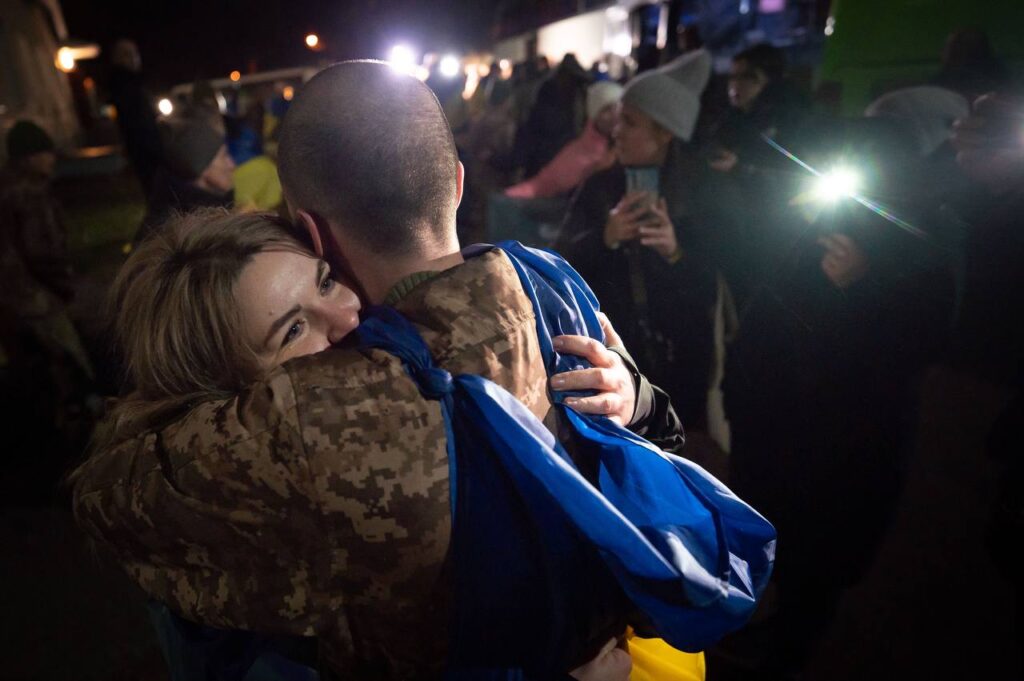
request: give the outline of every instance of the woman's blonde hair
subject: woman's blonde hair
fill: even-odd
[[[254,349],[246,342],[234,290],[241,273],[257,254],[280,249],[312,254],[285,220],[273,214],[232,214],[222,209],[208,209],[176,216],[141,243],[124,264],[114,282],[109,299],[117,349],[124,368],[127,396],[121,399],[96,438],[99,444],[154,428],[202,401],[227,398],[260,377],[261,371]]]

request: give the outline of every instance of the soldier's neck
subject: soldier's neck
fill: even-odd
[[[381,304],[395,285],[410,276],[422,272],[440,272],[461,264],[464,260],[458,246],[457,240],[428,250],[411,257],[403,258],[386,258],[373,257],[361,260],[358,265],[353,262],[353,268],[366,296],[371,304]]]

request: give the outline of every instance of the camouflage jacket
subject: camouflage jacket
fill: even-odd
[[[73,278],[68,251],[67,236],[60,208],[46,181],[28,173],[6,168],[0,171],[0,242],[4,250],[13,249],[19,253],[31,276],[53,294],[64,300],[70,299],[73,292]]]
[[[439,404],[423,398],[396,358],[377,350],[363,353],[341,347],[289,362],[233,400],[200,405],[175,424],[94,453],[75,475],[74,510],[79,524],[113,551],[142,589],[189,619],[213,626],[319,636],[326,663],[347,679],[412,679],[437,677],[445,658],[448,591],[444,567],[450,539],[449,472],[444,423]],[[417,326],[440,365],[455,373],[475,373],[491,379],[519,397],[536,416],[550,423],[551,408],[531,305],[507,256],[492,250],[415,287],[396,306]]]

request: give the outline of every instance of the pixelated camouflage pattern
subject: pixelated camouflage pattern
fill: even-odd
[[[414,679],[435,677],[443,666],[447,636],[446,558],[450,541],[449,472],[444,423],[438,403],[423,399],[398,360],[384,353],[337,348],[291,361],[232,401],[203,404],[169,427],[94,453],[76,474],[74,508],[79,525],[111,549],[145,591],[192,620],[215,626],[320,636],[326,662],[345,679]],[[412,290],[397,306],[418,326],[439,363],[454,373],[476,373],[494,380],[519,397],[541,419],[551,414],[532,307],[507,256],[494,250],[446,272]]]

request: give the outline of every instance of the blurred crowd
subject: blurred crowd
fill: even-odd
[[[588,281],[643,372],[670,394],[687,430],[690,457],[715,472],[778,528],[779,550],[772,594],[753,623],[724,644],[719,678],[795,678],[834,617],[844,592],[865,577],[905,495],[910,468],[927,457],[922,429],[958,413],[921,414],[930,390],[987,391],[996,396],[987,431],[972,442],[970,455],[999,473],[984,531],[993,564],[1002,567],[1019,609],[1019,576],[1012,559],[1024,535],[1020,424],[1024,319],[1024,97],[977,30],[952,35],[940,69],[931,80],[881,95],[858,119],[823,113],[790,77],[782,49],[757,44],[733,56],[728,73],[715,73],[713,56],[688,32],[675,56],[617,83],[599,63],[587,69],[570,53],[554,66],[542,57],[515,64],[506,78],[496,63],[468,96],[463,81],[429,77],[451,123],[468,179],[458,222],[464,242],[515,240],[562,253]],[[22,121],[6,135],[9,162],[0,176],[0,240],[5,284],[0,294],[0,366],[7,411],[19,424],[9,458],[51,486],[84,446],[104,396],[116,391],[116,367],[101,353],[87,352],[68,309],[76,287],[60,211],[50,187],[56,157],[52,140],[38,126]],[[276,86],[226,102],[207,82],[196,82],[180,114],[158,118],[143,82],[138,49],[125,40],[114,48],[110,84],[125,155],[145,192],[147,209],[137,240],[175,211],[208,206],[281,210],[281,189],[276,180],[274,131],[290,100]]]

